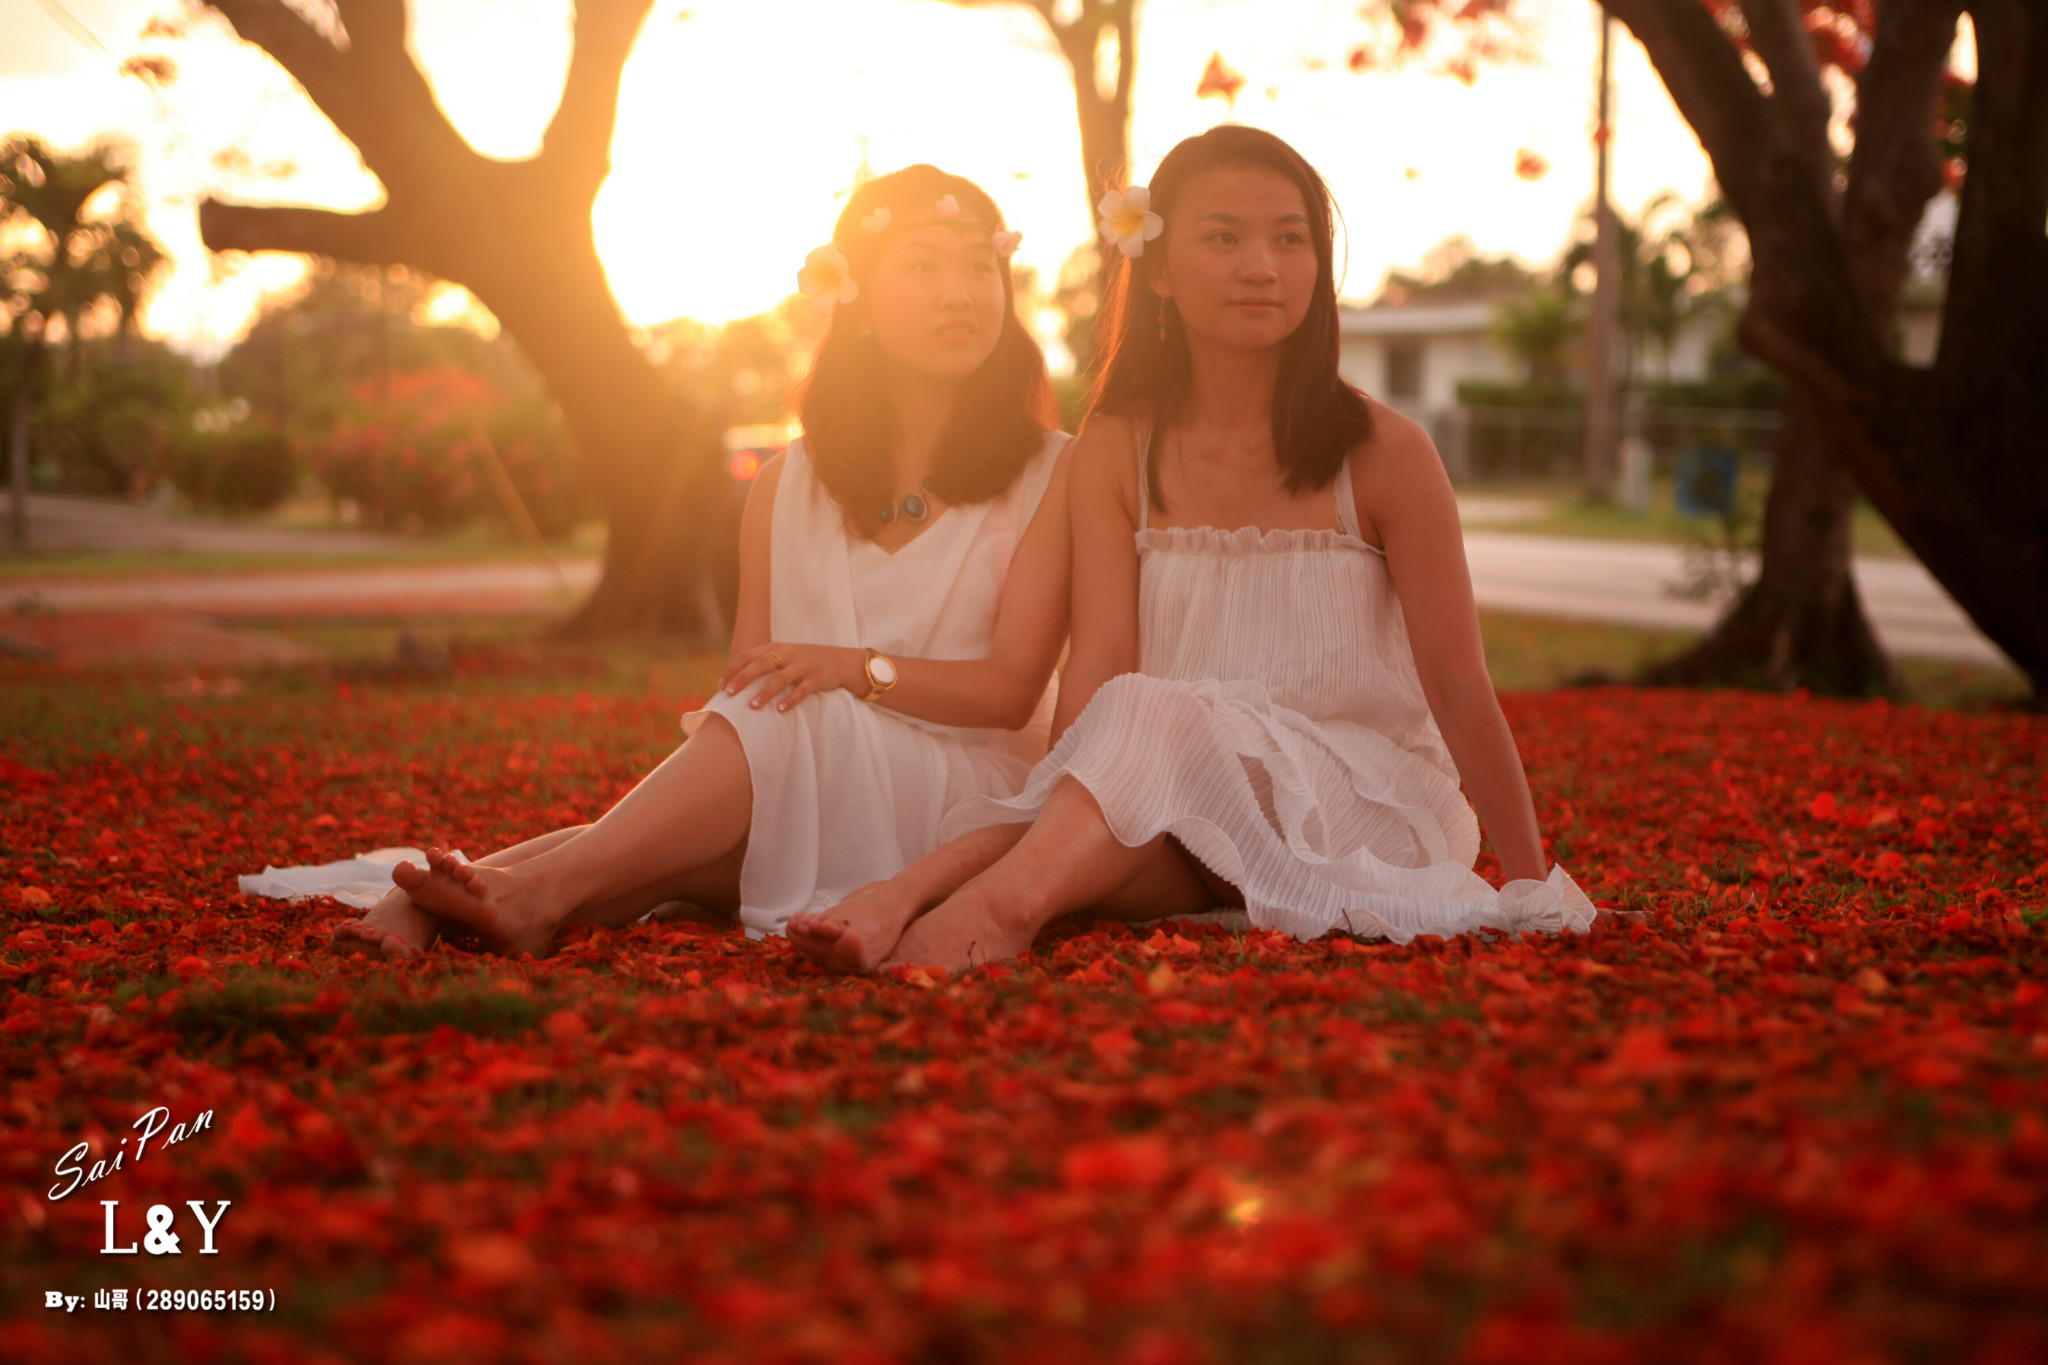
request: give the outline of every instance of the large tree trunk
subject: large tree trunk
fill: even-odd
[[[1971,617],[2029,676],[2039,696],[2048,685],[2048,477],[2039,433],[2048,428],[2048,8],[2041,0],[1984,0],[1967,6],[1976,23],[1980,67],[1969,128],[1968,162],[1938,359],[1931,370],[1907,366],[1894,356],[1888,333],[1904,262],[1900,246],[1931,191],[1933,108],[1961,5],[1957,0],[1887,0],[1879,9],[1869,63],[1859,79],[1856,145],[1839,216],[1802,121],[1786,118],[1781,96],[1811,97],[1790,55],[1757,49],[1771,70],[1773,92],[1766,96],[1713,16],[1698,0],[1609,0],[1609,7],[1644,44],[1678,107],[1701,138],[1727,199],[1749,233],[1755,267],[1740,335],[1750,349],[1787,372],[1839,458],[1866,495]],[[1795,22],[1799,11],[1789,0],[1767,0]],[[1768,13],[1762,0],[1743,12]]]
[[[1788,402],[1765,511],[1759,576],[1709,635],[1677,657],[1645,670],[1646,682],[1687,685],[1731,684],[1844,695],[1896,692],[1897,676],[1870,627],[1852,573],[1852,517],[1857,491],[1834,434],[1807,399],[1796,392]],[[1902,63],[1896,44],[1866,68],[1859,82],[1859,103],[1872,107],[1839,192],[1827,130],[1831,106],[1800,10],[1787,0],[1745,0],[1741,7],[1752,43],[1773,75],[1770,115],[1788,154],[1797,160],[1840,228],[1852,277],[1872,325],[1884,337],[1894,331],[1914,230],[1941,178],[1931,132],[1939,70],[1920,59]]]
[[[1129,170],[1129,128],[1136,57],[1135,34],[1136,0],[1084,0],[1071,22],[1061,22],[1055,0],[1028,0],[1041,14],[1070,66],[1079,128],[1089,221],[1093,224],[1102,195],[1125,184]],[[1118,42],[1115,83],[1105,92],[1099,79],[1098,55],[1104,35],[1113,31]],[[1106,255],[1097,265],[1098,298],[1107,267]]]
[[[1731,685],[1783,690],[1801,687],[1830,696],[1895,692],[1897,677],[1865,616],[1851,570],[1851,516],[1857,489],[1844,464],[1835,458],[1810,407],[1795,395],[1788,403],[1775,454],[1773,478],[1766,508],[1759,575],[1707,637],[1680,655],[1647,668],[1640,679],[1648,684],[1687,686]]]
[[[702,545],[723,501],[714,495],[718,439],[667,390],[633,340],[611,294],[594,243],[590,207],[606,176],[620,72],[652,0],[582,0],[576,9],[575,46],[560,104],[535,157],[513,164],[482,157],[449,125],[406,47],[404,0],[336,0],[346,46],[318,31],[280,0],[215,0],[238,33],[273,56],[359,151],[386,190],[386,205],[361,215],[204,202],[200,209],[201,236],[211,250],[290,250],[375,266],[402,264],[463,285],[491,310],[528,356],[560,405],[606,513],[609,534],[602,581],[572,625],[586,632],[652,627],[712,632],[722,623],[705,607]]]

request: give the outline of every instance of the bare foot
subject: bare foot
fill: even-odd
[[[1602,907],[1596,907],[1596,914],[1592,929],[1597,931],[1622,929],[1637,925],[1649,926],[1652,918],[1647,912],[1637,911],[1618,911]]]
[[[912,922],[882,966],[936,966],[953,973],[1014,958],[1029,950],[1041,925],[1024,907],[1002,904],[994,894],[970,884],[938,907]]]
[[[360,919],[347,919],[337,924],[330,941],[330,950],[345,955],[379,955],[391,959],[410,958],[431,948],[439,937],[440,925],[432,915],[420,908],[402,888],[395,888]]]
[[[427,849],[428,868],[422,869],[406,859],[393,865],[394,882],[428,913],[464,923],[477,931],[488,949],[511,957],[524,953],[537,957],[547,956],[561,916],[549,916],[530,879],[519,875],[516,868],[497,868],[462,862],[440,848]]]
[[[896,880],[873,882],[856,889],[827,911],[819,913],[802,912],[791,917],[786,927],[787,936],[799,951],[825,969],[846,974],[868,974],[880,967],[897,945],[907,927],[927,908]]]

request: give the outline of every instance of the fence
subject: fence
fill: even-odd
[[[1451,477],[1460,482],[1474,482],[1577,477],[1583,468],[1585,431],[1584,409],[1460,405],[1446,413],[1438,443]],[[1623,404],[1621,440],[1640,439],[1649,445],[1653,470],[1669,474],[1686,450],[1709,448],[1730,449],[1745,465],[1768,465],[1783,418],[1778,411],[1684,407],[1657,407]]]

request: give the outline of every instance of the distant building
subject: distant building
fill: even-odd
[[[1518,384],[1526,378],[1520,363],[1492,340],[1492,322],[1501,299],[1340,308],[1340,372],[1351,383],[1426,427],[1456,478],[1465,478],[1463,422],[1457,391],[1465,383]],[[1689,382],[1709,378],[1714,347],[1726,323],[1725,312],[1702,308],[1684,321],[1673,341],[1668,369],[1657,342],[1650,341],[1638,359],[1637,378]]]
[[[1517,364],[1490,339],[1489,330],[1496,304],[1489,301],[1463,301],[1340,309],[1340,371],[1347,381],[1426,426],[1441,441],[1441,427],[1457,403],[1457,385],[1466,382],[1516,383],[1522,378]]]

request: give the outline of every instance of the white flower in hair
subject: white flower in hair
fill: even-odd
[[[1163,230],[1163,219],[1149,211],[1149,188],[1139,185],[1107,192],[1098,205],[1100,233],[1104,241],[1115,245],[1126,257],[1135,258],[1142,254],[1146,242],[1158,237]]]
[[[799,291],[812,298],[814,305],[822,312],[830,312],[840,303],[849,303],[858,297],[858,284],[851,276],[847,258],[837,245],[828,244],[811,251],[798,274]]]
[[[886,206],[882,206],[860,220],[860,226],[863,231],[871,235],[879,234],[889,226],[892,218],[891,210]]]
[[[957,217],[960,213],[960,206],[955,195],[947,194],[935,202],[934,211],[937,217],[942,220],[947,220]]]
[[[999,256],[1007,258],[1013,254],[1021,241],[1022,233],[1017,230],[999,230],[992,233],[991,242],[994,249]]]

